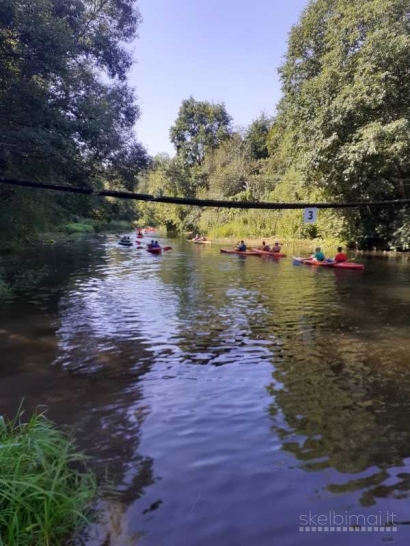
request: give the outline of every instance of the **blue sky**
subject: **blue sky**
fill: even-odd
[[[174,153],[169,138],[169,129],[175,120],[182,100],[192,95],[197,100],[207,100],[225,103],[235,125],[246,126],[263,111],[273,114],[281,93],[277,70],[285,54],[288,35],[292,25],[296,23],[301,11],[307,4],[307,0],[194,0],[140,0],[139,5],[144,21],[140,28],[139,38],[133,46],[137,63],[130,74],[130,82],[136,89],[143,115],[136,125],[138,138],[148,149],[151,154],[162,152]]]

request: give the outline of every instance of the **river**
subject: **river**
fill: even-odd
[[[48,244],[0,260],[0,337],[1,349],[0,414],[13,415],[23,397],[26,411],[45,406],[49,416],[60,425],[70,425],[79,446],[85,450],[98,477],[117,491],[100,501],[101,518],[83,541],[88,546],[208,546],[368,544],[408,544],[410,540],[410,395],[410,262],[406,257],[358,256],[367,265],[364,273],[292,265],[292,260],[221,255],[217,246],[166,240],[174,249],[158,257],[141,250],[119,248],[112,237]],[[340,518],[354,516],[360,527],[344,532]],[[394,523],[389,530],[363,532],[366,525],[384,525]],[[332,522],[342,527],[331,532]]]

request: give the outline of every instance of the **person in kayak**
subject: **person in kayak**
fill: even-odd
[[[265,240],[264,242],[263,240],[261,248],[260,246],[259,249],[265,251],[270,251],[270,246],[266,244]]]
[[[246,245],[242,239],[239,244],[236,245],[236,250],[237,250],[241,252],[245,252],[247,249]]]
[[[337,250],[337,254],[334,259],[334,263],[342,263],[347,261],[347,255],[343,252],[343,248],[342,247],[338,247]]]
[[[279,253],[281,251],[281,247],[280,243],[276,241],[274,244],[274,245],[271,249],[272,252],[275,252]]]
[[[159,241],[155,241],[151,247],[152,248],[161,248],[158,242]]]
[[[318,247],[315,249],[315,253],[310,257],[314,260],[319,262],[323,262],[325,260],[325,256],[320,247]]]

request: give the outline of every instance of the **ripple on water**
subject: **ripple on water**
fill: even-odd
[[[4,343],[2,381],[0,385],[1,408],[11,407],[24,394],[29,403],[48,403],[53,419],[74,425],[77,440],[91,454],[93,467],[103,476],[107,470],[121,496],[104,505],[110,522],[100,528],[103,538],[92,546],[138,543],[150,545],[267,544],[329,543],[329,536],[300,537],[299,516],[308,512],[372,513],[389,508],[402,520],[408,519],[405,499],[410,491],[410,426],[408,419],[410,385],[408,320],[410,271],[389,262],[368,262],[369,276],[292,266],[291,261],[219,255],[218,248],[201,248],[172,241],[173,251],[156,257],[134,249],[118,249],[111,240],[93,246],[58,247],[36,258],[58,264],[45,283],[26,289],[0,314],[0,335]],[[372,544],[373,537],[361,533],[359,538],[348,536],[351,543]],[[402,526],[394,542],[408,544],[409,532]],[[331,541],[341,545],[345,539],[332,534]]]

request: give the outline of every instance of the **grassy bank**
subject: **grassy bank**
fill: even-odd
[[[82,236],[108,233],[113,233],[117,234],[124,233],[128,233],[134,230],[132,222],[122,221],[103,222],[88,220],[84,220],[76,222],[71,222],[63,225],[51,232],[39,234],[37,240],[46,243],[69,240],[76,240]]]
[[[34,415],[28,423],[23,423],[17,418],[11,422],[6,422],[0,416],[0,544],[10,546],[48,546],[62,544],[84,523],[87,512],[96,493],[96,484],[93,474],[84,468],[84,456],[76,450],[71,439],[62,434],[44,415]]]
[[[249,237],[244,236],[240,237],[209,238],[214,244],[227,245],[235,245],[238,241],[243,239],[248,247],[259,246],[264,241],[268,244],[272,245],[276,241],[280,242],[280,244],[289,248],[295,247],[296,248],[314,248],[317,246],[331,248],[336,247],[340,245],[345,246],[345,243],[338,240],[324,239],[291,239],[284,237],[277,236],[273,237],[254,237],[256,236]]]
[[[132,222],[122,221],[115,221],[107,222],[88,220],[81,220],[81,221],[64,224],[58,231],[68,235],[77,234],[109,233],[127,232],[133,229]]]
[[[346,249],[346,244],[340,240],[334,239],[293,239],[286,237],[274,236],[276,237],[258,237],[252,236],[248,237],[244,236],[238,237],[231,237],[207,238],[215,245],[219,245],[226,248],[233,248],[239,240],[244,240],[248,248],[259,247],[263,241],[272,246],[275,241],[279,241],[282,246],[283,251],[290,255],[294,252],[299,252],[303,251],[307,254],[312,251],[318,246],[325,250],[327,254],[331,255],[336,252],[337,246],[342,246]]]
[[[7,237],[3,238],[0,232],[0,255],[6,255],[11,253],[17,249],[33,246],[39,242],[47,242],[70,239],[74,240],[79,237],[86,235],[109,233],[127,233],[134,229],[132,222],[122,221],[116,221],[106,222],[83,219],[77,221],[50,227],[49,230],[41,232],[34,231],[28,235],[24,235],[20,233],[14,233],[13,237]]]

